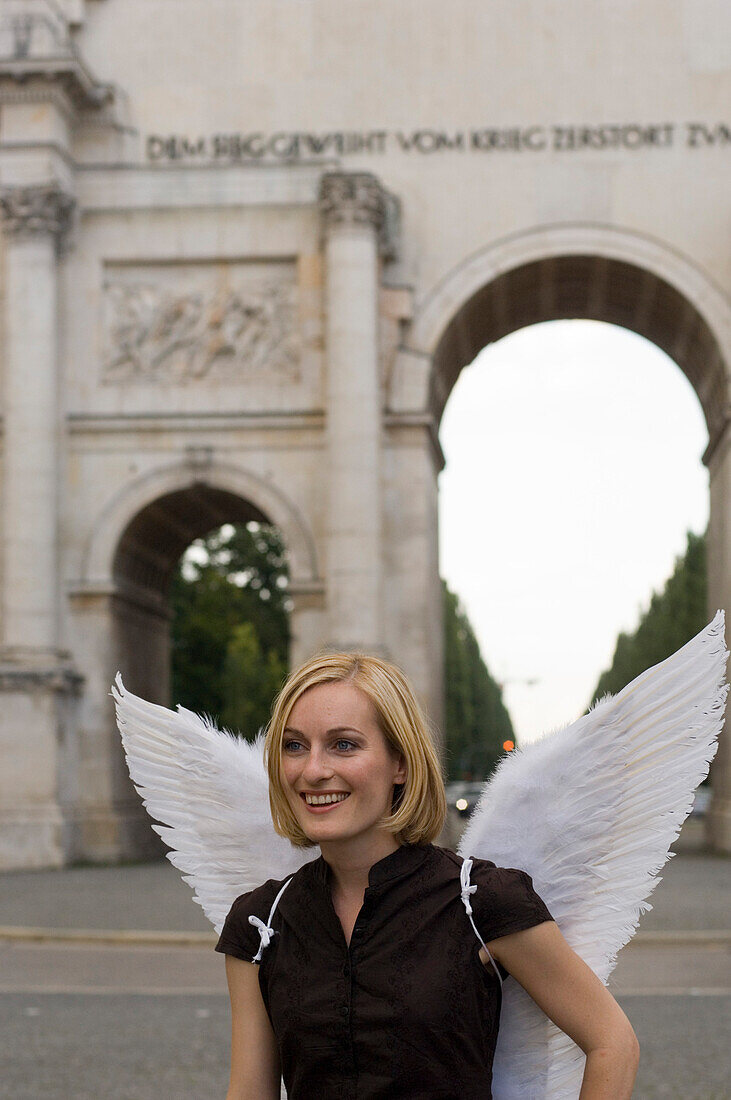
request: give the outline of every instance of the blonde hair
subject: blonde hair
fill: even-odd
[[[395,752],[403,755],[407,764],[407,779],[400,790],[396,789],[391,811],[382,821],[383,826],[403,843],[426,843],[435,839],[441,831],[446,814],[446,798],[439,760],[426,720],[405,675],[395,666],[374,656],[359,652],[336,652],[316,655],[291,673],[275,700],[265,739],[265,760],[269,778],[269,799],[275,831],[298,847],[310,847],[314,845],[300,827],[285,795],[281,775],[281,759],[284,731],[295,703],[308,689],[321,684],[336,682],[350,682],[369,698],[375,710],[379,726],[388,743]]]

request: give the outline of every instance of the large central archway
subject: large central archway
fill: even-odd
[[[695,389],[704,410],[711,439],[715,438],[724,425],[725,372],[719,343],[704,317],[677,289],[651,272],[626,262],[598,256],[566,255],[533,261],[503,273],[474,293],[462,306],[442,334],[433,357],[432,406],[439,415],[462,367],[471,362],[482,348],[512,332],[539,322],[563,319],[590,319],[608,322],[638,333],[659,346],[680,366]]]
[[[539,322],[563,319],[591,319],[621,326],[646,337],[669,355],[684,372],[698,396],[708,428],[709,442],[704,458],[710,472],[711,498],[708,545],[709,610],[731,606],[731,534],[727,522],[731,469],[729,441],[729,365],[731,361],[731,307],[722,292],[690,261],[650,238],[595,225],[566,225],[507,238],[472,256],[444,278],[424,300],[413,321],[407,341],[396,356],[388,390],[394,408],[403,408],[404,395],[419,402],[437,425],[460,371],[487,345],[516,330]],[[712,843],[731,848],[731,751],[724,735],[714,767],[714,800],[708,822]]]

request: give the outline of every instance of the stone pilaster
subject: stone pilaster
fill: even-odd
[[[336,647],[382,649],[382,577],[381,408],[378,329],[379,243],[385,222],[386,206],[384,192],[376,178],[368,173],[331,172],[322,177],[320,195],[326,266],[327,455],[327,577],[328,643]]]
[[[726,632],[727,648],[731,629],[731,424],[727,420],[713,446],[712,452],[707,458],[710,476],[710,490],[711,504],[707,541],[708,565],[709,619],[720,607],[726,610]],[[710,776],[712,791],[712,799],[706,818],[706,834],[709,845],[717,851],[731,853],[731,707],[727,706],[725,726],[721,733],[717,754],[712,764]]]
[[[57,247],[69,225],[74,200],[58,187],[41,185],[6,188],[0,192],[0,215],[4,232],[4,346],[2,532],[2,585],[0,615],[0,689],[3,717],[0,733],[0,754],[5,764],[0,772],[0,867],[53,865],[63,862],[66,845],[62,804],[73,739],[72,715],[78,682],[59,652],[57,531],[59,426],[60,422],[57,370]]]
[[[82,830],[79,723],[83,681],[62,649],[58,538],[61,474],[62,416],[58,374],[58,258],[73,222],[74,165],[78,159],[80,134],[115,123],[118,98],[113,88],[96,80],[84,60],[76,33],[84,14],[82,3],[60,4],[42,0],[18,0],[4,7],[0,37],[0,110],[3,116],[0,149],[0,209],[2,280],[2,368],[3,466],[0,493],[0,654],[0,868],[59,865],[80,851],[73,838]]]
[[[3,560],[2,643],[4,650],[19,653],[41,650],[51,654],[57,645],[57,521],[59,418],[57,366],[57,247],[68,227],[74,200],[57,188],[44,186],[8,188],[0,192],[0,214],[5,235],[4,399]]]

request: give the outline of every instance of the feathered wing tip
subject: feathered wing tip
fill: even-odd
[[[692,807],[694,791],[707,774],[723,723],[727,693],[724,613],[720,610],[706,628],[669,658],[640,675],[615,696],[608,696],[573,724],[507,758],[487,785],[460,846],[460,852],[528,871],[568,941],[605,982],[612,970],[618,950],[631,938],[673,842]],[[583,1053],[545,1017],[522,989],[508,982],[494,1067],[495,1100],[532,1096],[545,1100],[573,1100],[580,1089]]]
[[[219,932],[235,897],[271,878],[284,878],[310,858],[275,833],[269,809],[268,780],[263,761],[263,737],[252,743],[218,730],[210,719],[204,719],[180,706],[177,712],[146,701],[127,691],[118,672],[111,691],[130,776],[150,816],[161,824],[151,826],[171,849],[167,856],[194,889],[195,899]]]

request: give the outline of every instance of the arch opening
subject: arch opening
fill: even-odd
[[[723,356],[716,337],[700,311],[679,290],[653,272],[628,262],[599,255],[563,255],[541,258],[512,268],[485,283],[460,306],[440,336],[432,359],[430,405],[438,421],[460,372],[483,348],[510,333],[544,321],[578,319],[603,321],[636,332],[660,348],[680,367],[696,391],[706,419],[712,447],[726,424],[726,374]]]
[[[116,669],[120,670],[126,687],[135,694],[168,707],[181,699],[171,699],[173,663],[173,626],[177,627],[181,604],[186,605],[192,619],[203,610],[210,616],[203,639],[190,629],[184,641],[191,649],[215,640],[226,657],[238,658],[239,669],[250,676],[251,637],[242,629],[234,640],[239,646],[225,646],[238,626],[246,626],[236,618],[241,602],[219,591],[217,600],[187,601],[176,584],[186,550],[201,539],[208,545],[221,530],[246,531],[249,523],[277,531],[277,543],[285,560],[288,550],[281,530],[254,502],[225,490],[198,482],[160,495],[141,508],[123,528],[112,558],[113,593],[109,599],[108,626],[110,642],[108,672],[104,673],[105,694]],[[116,730],[112,726],[109,749],[97,754],[107,761],[114,798],[115,830],[124,834],[119,851],[129,854],[158,856],[162,849],[130,783]],[[199,694],[200,683],[191,686],[192,696],[181,701],[197,711],[213,710]],[[244,696],[239,702],[246,704],[246,685],[232,668],[229,677]],[[99,844],[97,840],[86,841],[87,857]],[[257,725],[250,728],[239,722],[242,733],[256,734]],[[270,680],[282,669],[282,660],[274,671],[269,663]],[[283,655],[285,672],[288,654]],[[289,620],[289,609],[282,614]]]
[[[115,583],[121,593],[134,591],[147,593],[152,600],[159,596],[164,603],[172,574],[180,558],[189,545],[202,536],[228,523],[235,524],[253,521],[270,524],[271,520],[256,506],[246,499],[209,485],[194,484],[187,488],[165,494],[143,508],[128,524],[121,536],[114,555],[112,572]]]
[[[443,419],[442,440],[448,460],[441,485],[442,559],[447,579],[463,598],[494,673],[507,685],[511,716],[524,741],[577,717],[589,702],[600,672],[609,665],[619,630],[632,631],[654,588],[660,591],[685,547],[687,529],[702,535],[708,517],[708,472],[700,461],[708,436],[698,397],[678,367],[661,350],[627,330],[588,322],[562,322],[527,327],[488,347],[459,379]]]
[[[113,558],[112,572],[114,585],[112,630],[116,664],[130,690],[165,705],[170,704],[171,676],[171,626],[173,615],[169,602],[171,583],[184,552],[197,540],[228,525],[239,526],[253,522],[274,528],[271,518],[251,501],[224,490],[200,482],[163,494],[146,505],[128,522],[119,539]]]

